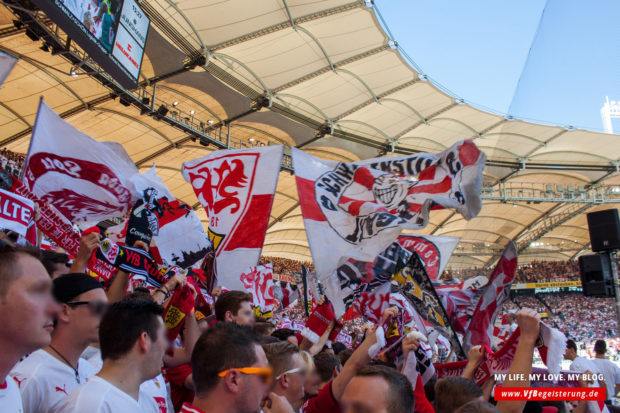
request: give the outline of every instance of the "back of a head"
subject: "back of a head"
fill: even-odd
[[[273,375],[277,376],[290,369],[293,355],[299,353],[299,349],[289,342],[287,341],[282,341],[275,343],[262,345],[270,365],[273,370]]]
[[[594,350],[596,354],[603,355],[605,354],[607,350],[606,346],[606,342],[603,340],[600,339],[596,341],[594,346]]]
[[[253,328],[254,331],[258,334],[262,336],[270,336],[273,331],[274,331],[275,327],[274,325],[268,322],[255,322]]]
[[[488,402],[479,400],[474,400],[467,403],[456,410],[455,413],[499,413],[499,410],[492,404]]]
[[[294,336],[295,335],[295,331],[291,329],[285,328],[279,328],[281,329],[277,329],[271,333],[271,336],[275,337],[282,341],[286,341],[290,336]]]
[[[576,343],[574,340],[570,339],[568,339],[566,343],[566,348],[569,349],[573,349],[576,353],[577,349]]]
[[[478,385],[471,380],[460,377],[445,377],[437,381],[435,385],[435,411],[438,413],[451,413],[468,402],[482,396],[482,391]]]
[[[379,377],[385,380],[388,384],[390,391],[386,396],[387,400],[387,413],[414,413],[414,394],[412,385],[408,378],[396,370],[388,367],[374,365],[376,366],[367,366],[358,371],[355,377]]]
[[[18,268],[17,263],[20,256],[29,256],[39,260],[41,258],[39,250],[30,248],[14,247],[4,244],[0,245],[0,298],[4,298],[8,292],[13,281],[19,278],[21,274]]]
[[[52,276],[57,269],[57,264],[61,264],[65,267],[66,271],[64,272],[68,272],[69,268],[66,268],[66,266],[69,262],[69,258],[67,254],[55,252],[53,251],[43,250],[41,251],[42,259],[42,263],[49,275]]]
[[[334,370],[336,369],[340,370],[341,366],[340,360],[333,354],[322,352],[314,355],[314,362],[318,373],[322,382],[327,382],[332,379]]]
[[[342,351],[346,350],[347,348],[343,343],[339,342],[334,342],[332,345],[332,350],[334,351],[335,355],[339,355]]]
[[[257,359],[255,346],[260,344],[259,338],[251,328],[238,326],[236,324],[219,322],[202,334],[195,346],[191,358],[192,376],[197,395],[203,396],[209,393],[216,387],[219,378],[217,373],[234,368],[249,367],[256,363]]]
[[[157,333],[161,324],[160,320],[164,309],[159,305],[151,301],[143,300],[124,300],[114,303],[108,310],[101,322],[99,329],[99,340],[102,358],[104,360],[108,359],[117,360],[125,356],[130,352],[142,333],[146,332],[152,341],[157,341]]]
[[[248,293],[243,291],[234,290],[230,291],[227,291],[221,294],[217,300],[215,304],[215,313],[217,321],[226,321],[225,318],[227,311],[230,311],[233,315],[237,314],[243,302],[252,302],[252,296]]]

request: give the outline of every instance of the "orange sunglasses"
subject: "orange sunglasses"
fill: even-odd
[[[270,367],[245,367],[243,368],[233,368],[222,371],[218,373],[218,377],[225,377],[229,371],[238,371],[243,374],[252,375],[257,375],[264,383],[268,384],[271,382],[273,375],[273,369]]]

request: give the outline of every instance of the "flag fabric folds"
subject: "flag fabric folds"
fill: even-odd
[[[138,197],[129,180],[138,170],[120,144],[109,142],[99,142],[76,129],[60,117],[41,100],[23,172],[23,182],[32,193],[42,199],[45,203],[52,205],[72,222],[81,221],[99,221],[124,215],[135,202]]]
[[[240,277],[248,268],[258,264],[266,232],[280,168],[283,151],[283,145],[277,145],[239,150],[219,150],[204,157],[183,163],[182,175],[192,186],[199,200],[206,210],[209,220],[208,235],[213,245],[214,253],[214,268],[218,283],[232,289],[244,289]]]
[[[431,208],[453,208],[467,219],[476,216],[481,208],[480,192],[485,156],[471,141],[461,141],[440,153],[421,153],[399,158],[378,158],[349,163],[321,160],[293,147],[292,155],[302,213],[317,274],[321,282],[334,275],[342,256],[362,261],[370,262],[391,243],[395,241],[402,229],[422,228],[427,224]]]
[[[517,250],[515,244],[510,240],[505,249],[479,299],[468,326],[466,334],[463,341],[463,345],[466,351],[476,345],[481,345],[490,347],[493,335],[494,321],[503,305],[509,298],[509,294],[511,285],[516,273],[517,263]]]

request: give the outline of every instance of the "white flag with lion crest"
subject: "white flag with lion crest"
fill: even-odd
[[[441,153],[420,153],[402,157],[384,157],[350,163],[321,160],[298,149],[292,148],[293,162],[301,207],[312,255],[319,280],[327,285],[339,282],[331,279],[341,261],[348,258],[370,262],[398,237],[402,229],[418,229],[427,225],[431,209],[453,208],[468,220],[475,217],[481,209],[480,189],[482,182],[482,173],[486,157],[470,140],[458,142]]]
[[[215,256],[214,269],[219,284],[231,289],[245,290],[240,277],[250,267],[258,265],[270,214],[279,173],[283,149],[281,145],[238,150],[218,150],[204,157],[183,163],[182,176],[191,183],[199,200],[206,210],[209,221],[208,235],[212,242]]]

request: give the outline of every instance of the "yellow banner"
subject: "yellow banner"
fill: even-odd
[[[552,288],[577,287],[581,287],[581,281],[563,281],[561,282],[556,282],[534,283],[519,283],[511,285],[511,289],[529,289]]]

